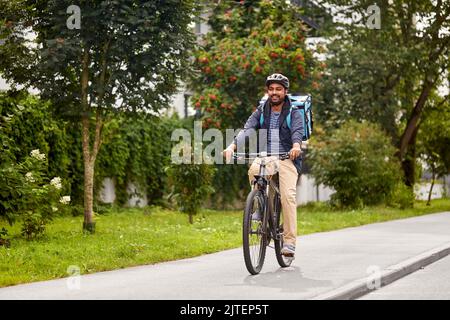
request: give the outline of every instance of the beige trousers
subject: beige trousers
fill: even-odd
[[[281,196],[282,213],[283,223],[283,240],[285,244],[291,244],[295,246],[297,233],[296,188],[298,175],[297,170],[292,160],[288,159],[282,161],[278,160],[274,160],[266,165],[267,173],[272,174],[279,173],[279,188]],[[260,159],[255,159],[248,171],[250,185],[255,175],[259,175]]]

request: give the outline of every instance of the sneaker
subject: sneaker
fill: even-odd
[[[282,249],[281,252],[282,255],[290,257],[293,257],[295,253],[295,246],[291,244],[285,244]]]

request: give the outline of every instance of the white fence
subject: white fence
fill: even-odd
[[[307,175],[303,175],[298,179],[297,190],[297,204],[299,205],[314,201],[324,201],[329,200],[330,196],[334,191],[330,188],[326,187],[322,185],[316,186],[313,178]],[[99,194],[100,198],[99,200],[104,203],[113,203],[115,199],[115,190],[114,179],[108,178],[103,181],[103,187]],[[138,188],[133,184],[129,184],[127,190],[129,195],[131,196],[127,203],[128,206],[133,207],[135,206],[142,207],[147,205],[148,201],[145,196],[142,198],[138,196]]]
[[[309,202],[316,201],[326,201],[330,199],[331,194],[333,194],[334,190],[321,184],[317,186],[314,179],[310,175],[306,175],[302,174],[299,179],[297,186],[297,205],[305,204]]]
[[[431,183],[427,182],[422,182],[424,183],[416,184],[414,189],[417,201],[418,200],[428,200],[429,193],[431,185]],[[442,198],[448,195],[447,189],[446,191],[445,185],[441,182],[436,182],[433,188],[431,196],[431,199],[437,199]]]
[[[297,190],[297,205],[301,205],[313,201],[327,201],[334,192],[332,188],[327,187],[323,185],[316,185],[314,179],[309,175],[303,175],[298,179]],[[145,195],[143,197],[139,197],[137,187],[132,183],[127,186],[128,195],[132,196],[128,199],[127,205],[131,207],[143,207],[148,204],[148,200]],[[106,203],[113,203],[115,199],[115,192],[114,179],[108,178],[103,181],[103,187],[100,193],[100,201]],[[445,179],[438,180],[434,186],[432,194],[432,199],[443,198],[441,197],[450,196],[450,177],[446,177]],[[415,188],[416,199],[421,200],[427,200],[430,187],[430,182],[423,182],[416,185]]]

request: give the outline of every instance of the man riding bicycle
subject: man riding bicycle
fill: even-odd
[[[279,185],[281,200],[283,219],[283,246],[281,253],[286,256],[294,256],[295,250],[297,232],[296,189],[298,175],[301,169],[301,145],[304,132],[303,123],[300,113],[291,111],[291,103],[287,95],[289,87],[289,79],[282,74],[276,73],[267,77],[265,85],[267,90],[268,99],[261,107],[254,111],[245,124],[244,129],[239,132],[233,143],[224,150],[224,155],[229,162],[236,148],[244,142],[245,138],[249,136],[251,131],[258,129],[266,129],[267,135],[267,143],[265,147],[268,153],[276,153],[289,152],[290,159],[282,161],[278,161]],[[255,175],[259,174],[259,163],[255,160],[248,171],[249,179],[251,186]],[[290,126],[288,125],[286,119],[290,112],[291,122]],[[259,219],[262,217],[257,216],[252,219]]]

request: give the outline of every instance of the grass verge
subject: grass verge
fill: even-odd
[[[37,281],[66,277],[70,266],[78,266],[83,274],[180,259],[210,253],[241,246],[241,211],[222,211],[204,210],[196,217],[193,225],[189,225],[187,215],[154,207],[142,209],[119,209],[96,217],[97,227],[94,236],[81,233],[82,217],[57,217],[47,228],[46,235],[34,241],[27,241],[20,237],[20,224],[10,227],[0,221],[0,230],[3,226],[9,229],[11,248],[0,247],[0,287]],[[403,210],[383,207],[373,207],[349,211],[332,211],[322,202],[298,207],[298,230],[300,235],[333,230],[373,223],[422,215],[435,212],[450,211],[450,199],[433,200],[431,206],[426,206],[424,202],[416,202],[415,208]]]

